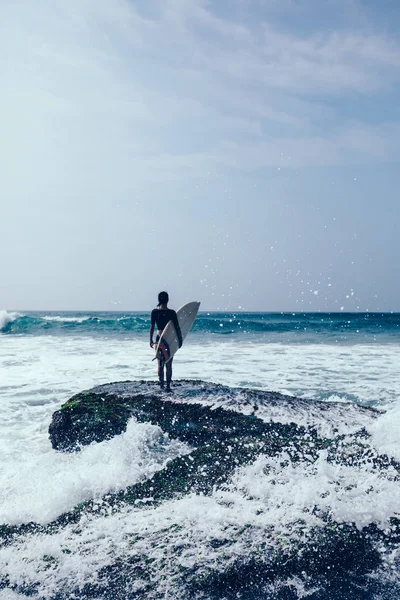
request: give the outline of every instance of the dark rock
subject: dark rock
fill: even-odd
[[[239,413],[229,412],[220,409],[212,410],[208,407],[197,404],[180,404],[171,400],[152,382],[142,382],[130,386],[130,393],[122,396],[108,391],[108,385],[104,389],[98,388],[75,395],[54,413],[49,429],[50,439],[54,449],[67,451],[78,450],[81,446],[108,439],[125,431],[128,420],[133,417],[139,422],[148,422],[159,426],[173,438],[177,438],[189,443],[200,444],[217,435],[219,439],[226,439],[238,434],[262,432],[266,430],[263,421],[257,418],[252,419]]]
[[[191,453],[171,460],[162,471],[156,473],[148,480],[128,487],[120,492],[105,495],[102,503],[89,501],[60,516],[54,525],[58,526],[78,520],[82,511],[100,512],[122,503],[136,503],[156,504],[174,496],[194,492],[208,494],[228,480],[235,469],[254,460],[262,453],[271,456],[285,450],[292,462],[316,460],[320,449],[328,449],[328,460],[349,465],[360,464],[366,454],[370,460],[371,449],[365,444],[366,431],[362,430],[355,434],[351,443],[341,435],[331,439],[319,437],[315,429],[302,427],[292,423],[266,422],[254,414],[256,405],[279,403],[283,405],[303,404],[304,400],[256,390],[239,390],[242,403],[251,407],[252,413],[247,415],[236,411],[196,403],[197,398],[228,401],[237,390],[200,381],[183,381],[178,384],[173,398],[163,393],[155,383],[141,381],[106,385],[75,395],[54,414],[50,429],[50,438],[55,449],[72,451],[94,441],[101,441],[123,432],[130,418],[158,426],[172,438],[176,438],[195,446]],[[378,468],[386,469],[391,466],[399,467],[393,460],[375,455],[371,459]],[[320,402],[323,413],[328,409]]]
[[[116,396],[109,394],[92,394],[87,391],[74,396],[53,414],[52,421],[49,427],[50,440],[54,449],[71,451],[79,449],[80,446],[109,439],[125,431],[127,422],[131,415],[129,403],[121,402]]]
[[[159,426],[172,437],[196,445],[243,435],[257,435],[268,432],[268,422],[259,414],[258,407],[263,406],[272,409],[277,406],[293,415],[293,426],[297,421],[300,412],[310,413],[310,402],[303,399],[285,396],[277,393],[255,390],[229,388],[225,386],[199,381],[182,381],[177,384],[172,397],[162,392],[155,382],[138,381],[103,385],[75,395],[54,413],[49,429],[50,439],[54,449],[70,451],[79,450],[81,446],[108,439],[125,431],[129,419],[134,418],[139,422],[148,422]],[[330,407],[321,402],[311,404],[311,408],[317,404],[321,414],[329,412]],[[242,408],[246,409],[247,414],[238,411],[238,397]],[[223,407],[214,404],[223,400]],[[369,409],[357,409],[365,412]]]
[[[105,518],[130,504],[141,510],[190,493],[205,496],[232,484],[232,475],[240,467],[253,462],[261,455],[274,457],[283,453],[279,464],[306,462],[314,464],[324,448],[327,461],[348,466],[368,465],[383,473],[389,469],[391,478],[399,465],[387,457],[378,455],[368,444],[368,432],[361,427],[351,434],[337,435],[333,427],[330,437],[322,437],[314,425],[296,424],[296,414],[316,414],[339,421],[338,415],[347,423],[353,413],[374,418],[374,412],[363,409],[322,404],[256,390],[235,390],[222,386],[194,381],[177,384],[173,397],[165,395],[153,382],[129,382],[102,386],[75,396],[53,415],[50,432],[53,447],[58,450],[77,450],[83,445],[108,439],[123,432],[130,418],[157,425],[172,438],[182,440],[191,446],[190,454],[178,456],[149,478],[118,492],[105,494],[103,498],[82,503],[47,525],[31,523],[12,527],[5,525],[0,528],[0,540],[4,546],[13,544],[27,536],[50,535],[69,524],[76,523],[79,530],[86,514],[94,514],[96,518]],[[381,584],[378,578],[370,577],[382,568],[383,547],[387,556],[398,546],[400,538],[400,521],[393,517],[385,531],[373,524],[360,530],[352,523],[334,523],[328,509],[310,508],[319,519],[319,526],[304,527],[302,518],[292,524],[296,532],[289,544],[284,536],[280,536],[278,523],[259,537],[251,524],[228,532],[226,537],[206,540],[211,553],[218,550],[221,562],[194,562],[188,567],[175,560],[184,545],[195,541],[180,538],[178,523],[157,533],[143,552],[139,535],[129,543],[140,548],[136,555],[116,556],[99,570],[91,582],[75,589],[69,585],[54,592],[51,600],[115,598],[146,600],[166,597],[160,584],[159,571],[164,559],[168,564],[171,586],[179,600],[207,598],[211,600],[297,600],[299,595],[294,582],[301,584],[303,593],[312,600],[372,599],[393,600],[398,592],[397,582]],[[36,587],[11,586],[5,573],[0,584],[27,596],[34,595]],[[249,548],[248,554],[240,555],[231,550],[237,541],[239,547]],[[275,408],[284,421],[267,419]],[[44,563],[52,565],[52,557],[43,557]],[[270,510],[267,502],[260,512]]]
[[[190,403],[180,403],[172,400],[152,382],[130,382],[129,391],[121,395],[110,391],[108,385],[75,395],[63,405],[60,410],[54,413],[49,429],[50,439],[54,449],[67,451],[78,450],[81,446],[108,439],[125,431],[128,420],[133,417],[139,422],[147,422],[158,426],[172,437],[193,444],[202,444],[215,438],[219,440],[232,438],[237,435],[259,434],[267,432],[268,428],[262,420],[254,416],[250,417],[237,412]],[[183,382],[185,390],[192,391],[193,387],[204,382]],[[208,384],[209,395],[215,394],[215,388],[221,393],[223,387]]]
[[[325,589],[330,588],[331,598],[364,598],[356,593],[360,591],[360,584],[365,586],[367,580],[363,576],[380,566],[380,556],[370,539],[352,525],[346,525],[339,528],[316,529],[312,531],[313,543],[309,545],[294,545],[286,551],[269,558],[267,554],[260,549],[249,557],[238,557],[225,571],[211,570],[197,579],[192,578],[188,587],[194,595],[202,593],[211,600],[223,598],[233,600],[239,597],[251,600],[264,600],[268,598],[275,581],[297,577],[302,580],[312,578],[313,584],[317,582]],[[281,597],[290,598],[293,591],[287,585],[284,596],[281,592]],[[352,573],[352,578],[343,580],[343,572]]]

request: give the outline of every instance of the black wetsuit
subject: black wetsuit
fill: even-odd
[[[178,338],[179,345],[182,346],[182,336],[176,313],[174,310],[166,308],[168,309],[153,309],[151,315],[151,324],[156,325],[158,329],[161,333],[169,321],[173,322]],[[157,342],[159,338],[157,335]]]

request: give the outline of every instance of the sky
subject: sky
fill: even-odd
[[[0,253],[1,257],[0,310],[151,310],[160,290],[166,289],[175,308],[190,300],[200,300],[202,310],[297,311],[400,311],[399,231],[400,167],[400,4],[395,0],[91,0],[2,0],[0,7]]]

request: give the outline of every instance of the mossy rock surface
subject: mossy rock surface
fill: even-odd
[[[115,392],[107,385],[74,395],[54,413],[49,429],[50,438],[53,448],[57,450],[70,451],[78,450],[84,445],[109,439],[125,431],[129,419],[133,417],[139,422],[148,422],[159,426],[172,437],[192,444],[201,444],[214,438],[225,439],[244,434],[260,434],[267,431],[267,426],[261,419],[221,408],[212,408],[194,403],[175,402],[175,398],[162,392],[154,382],[130,382],[125,387],[124,392],[119,394]],[[204,382],[185,382],[180,382],[178,401],[182,396],[182,391],[186,389],[190,398],[194,388],[204,387]],[[223,387],[208,383],[210,397],[217,391],[223,393]]]
[[[128,420],[132,414],[128,404],[120,401],[114,396],[110,394],[92,394],[85,392],[74,396],[57,411],[53,415],[49,429],[50,439],[54,449],[68,451],[77,450],[80,446],[109,439],[125,431]]]
[[[163,392],[155,382],[138,381],[103,385],[75,395],[54,413],[49,429],[50,438],[53,448],[57,450],[70,451],[78,450],[84,445],[109,439],[124,432],[130,418],[134,418],[139,422],[147,422],[158,426],[172,437],[194,445],[246,435],[260,435],[268,432],[270,428],[265,418],[259,418],[258,408],[268,406],[293,413],[293,425],[297,424],[300,411],[306,414],[310,412],[310,404],[307,400],[295,398],[272,392],[234,388],[201,381],[178,381],[172,395]],[[319,414],[329,413],[330,407],[323,403],[313,403],[312,407],[318,405]],[[307,435],[313,435],[313,428],[307,428]],[[240,398],[241,410],[237,410],[238,397]],[[343,405],[336,410],[343,410]],[[351,410],[365,410],[357,408]]]

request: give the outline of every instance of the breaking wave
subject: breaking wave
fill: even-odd
[[[19,313],[13,312],[9,312],[5,310],[0,310],[0,332],[1,332],[6,329],[6,327],[19,317],[20,317]]]

